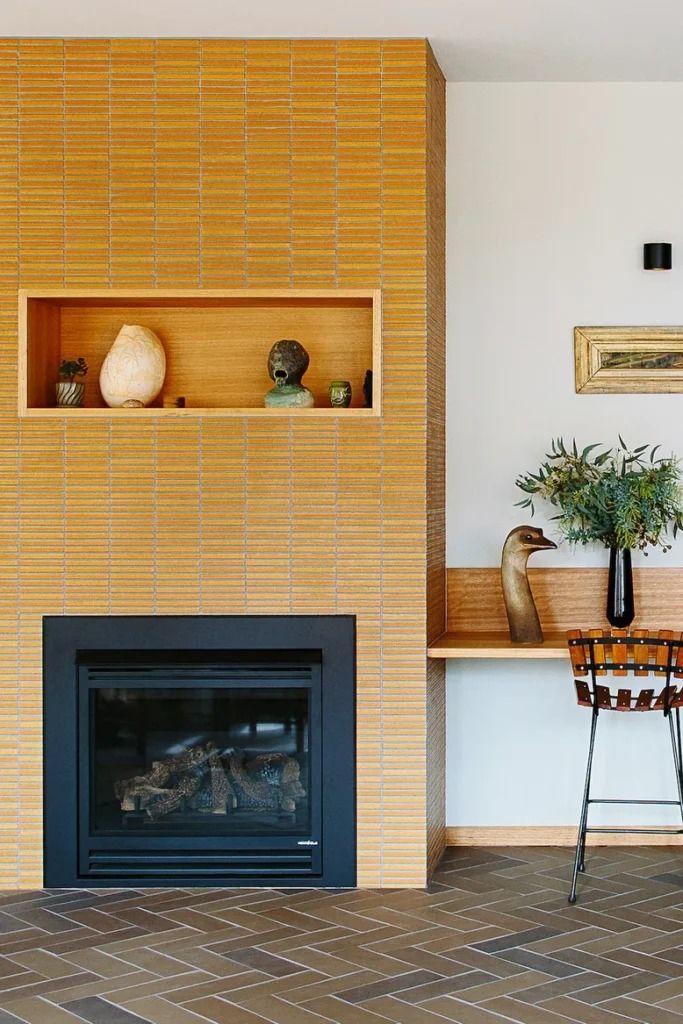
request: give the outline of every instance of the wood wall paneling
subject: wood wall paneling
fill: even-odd
[[[41,885],[41,616],[76,611],[143,613],[341,612],[358,616],[358,881],[365,886],[421,886],[442,842],[443,680],[438,665],[428,671],[424,650],[441,612],[434,601],[428,613],[427,576],[438,577],[442,546],[442,294],[442,178],[443,82],[424,40],[28,40],[0,40],[0,458],[3,469],[0,542],[2,796],[5,828],[0,836],[0,884],[9,888]],[[364,418],[118,418],[103,411],[100,419],[17,419],[17,289],[237,289],[256,288],[383,289],[383,416]]]
[[[565,826],[451,826],[446,829],[446,841],[448,846],[481,847],[556,846],[576,847],[577,825]],[[589,833],[586,838],[587,846],[640,846],[644,845],[665,846],[683,846],[683,837],[675,831],[678,826],[671,826],[671,833],[657,834],[607,833]],[[568,866],[572,857],[568,852]]]
[[[529,568],[528,574],[543,630],[548,634],[560,634],[571,628],[608,626],[605,614],[607,591],[607,568],[578,567],[556,568]],[[508,628],[498,568],[449,568],[447,572],[448,632],[487,632],[507,634]],[[633,626],[640,626],[683,630],[683,567],[634,568],[634,585],[636,616]]]

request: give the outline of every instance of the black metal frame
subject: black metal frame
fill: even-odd
[[[588,811],[591,804],[614,804],[678,806],[683,820],[683,756],[679,708],[672,708],[670,700],[671,678],[674,667],[672,661],[673,651],[683,647],[683,642],[652,637],[614,636],[605,634],[604,636],[573,638],[568,641],[570,646],[581,646],[589,649],[590,657],[586,663],[575,666],[580,670],[590,670],[592,710],[587,764],[571,884],[568,903],[576,903],[578,874],[585,872],[586,833],[663,834],[683,834],[683,829],[608,827],[588,827]],[[678,800],[616,799],[592,798],[590,792],[593,759],[598,720],[600,709],[596,691],[598,671],[611,671],[616,670],[629,672],[646,671],[666,675],[662,712],[664,718],[669,720],[670,733],[678,795]],[[614,644],[654,647],[659,646],[668,648],[666,664],[654,666],[648,663],[595,661],[595,646],[605,646]]]
[[[90,887],[180,885],[356,886],[355,616],[66,616],[43,618],[44,692],[44,879],[47,887]],[[292,686],[309,688],[312,724],[316,726],[310,765],[319,767],[319,799],[313,802],[310,835],[279,837],[276,844],[261,836],[144,837],[151,861],[160,860],[159,873],[132,870],[125,856],[125,840],[98,836],[91,829],[89,806],[89,771],[85,762],[91,741],[90,700],[98,685],[169,687],[176,673],[180,686],[194,666],[198,680],[206,668],[214,672],[206,686],[232,685],[226,666],[250,665],[260,690],[268,686],[265,670],[275,662],[291,666]],[[262,872],[252,864],[241,875],[235,872],[256,842],[267,860],[269,849],[280,848],[282,870]],[[201,865],[192,876],[185,865],[182,876],[161,863],[175,852],[180,865],[182,848],[191,864]],[[110,666],[100,684],[93,665]],[[295,667],[305,663],[309,682]],[[229,872],[219,870],[233,858],[235,863]],[[116,870],[117,856],[126,868]],[[163,670],[155,678],[154,666]]]

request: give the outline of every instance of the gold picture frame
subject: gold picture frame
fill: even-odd
[[[620,394],[629,393],[683,393],[683,327],[672,326],[626,327],[581,327],[574,328],[576,393]]]

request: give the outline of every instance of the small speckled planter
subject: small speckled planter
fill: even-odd
[[[83,405],[85,390],[85,384],[80,382],[72,381],[61,381],[56,384],[56,396],[57,406],[62,407],[79,407]]]

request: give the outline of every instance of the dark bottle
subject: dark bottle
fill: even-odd
[[[627,628],[634,619],[634,602],[631,551],[626,549],[611,547],[610,554],[607,607],[606,613],[608,620],[613,627],[620,628]]]

